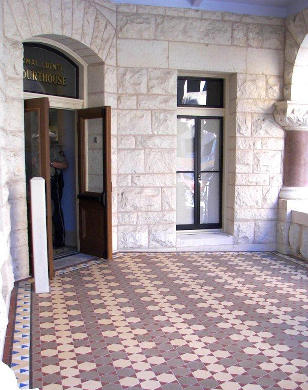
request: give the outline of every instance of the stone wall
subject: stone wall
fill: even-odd
[[[175,247],[175,192],[176,116],[176,77],[179,70],[201,75],[210,72],[222,74],[228,86],[225,127],[226,169],[225,181],[224,230],[234,236],[239,249],[275,249],[276,239],[277,205],[282,173],[283,132],[273,119],[272,115],[275,101],[282,99],[282,86],[284,35],[284,23],[283,19],[244,16],[233,14],[181,9],[127,5],[117,5],[118,121],[118,227],[119,249],[170,249]]]
[[[7,98],[7,80],[5,54],[5,50],[3,36],[3,7],[0,6],[0,64],[0,357],[2,356],[3,350],[3,342],[6,330],[10,297],[10,294],[13,287],[14,279],[12,268],[12,261],[10,253],[10,228],[11,224],[9,200],[9,184],[8,167],[6,163],[9,153],[5,140],[7,139],[8,133],[6,127],[5,102]]]

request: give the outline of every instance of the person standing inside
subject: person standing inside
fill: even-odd
[[[53,248],[60,248],[65,246],[65,229],[62,206],[61,203],[63,192],[64,183],[63,174],[64,169],[68,168],[68,163],[65,156],[61,146],[57,141],[56,136],[53,132],[50,131],[50,165],[51,187],[52,210],[53,232]]]

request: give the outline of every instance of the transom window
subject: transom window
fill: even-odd
[[[199,107],[218,108],[223,107],[223,79],[209,78],[187,77],[178,77],[177,88],[177,103],[178,107],[188,106],[193,107]]]
[[[176,208],[177,212],[176,221],[178,230],[205,229],[214,229],[222,227],[222,209],[223,145],[223,117],[211,115],[211,110],[206,109],[209,104],[223,107],[223,79],[198,78],[178,77],[178,103],[180,97],[182,102],[181,107],[186,106],[186,102],[192,107],[200,106],[197,113],[195,108],[185,109],[185,115],[178,115],[177,124],[177,199]],[[191,79],[195,84],[188,84]],[[187,87],[183,88],[183,80]],[[182,114],[183,109],[177,111]],[[190,110],[193,115],[189,115]]]

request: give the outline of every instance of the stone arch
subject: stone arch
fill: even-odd
[[[88,105],[102,104],[115,106],[116,87],[114,82],[116,59],[116,36],[115,25],[116,19],[115,6],[105,0],[56,0],[52,1],[42,0],[38,3],[34,0],[4,0],[4,7],[3,54],[0,64],[0,70],[3,70],[6,93],[5,98],[0,100],[0,110],[5,112],[3,130],[1,134],[2,141],[0,147],[2,156],[7,161],[8,171],[4,177],[0,177],[2,183],[8,192],[6,207],[10,214],[10,224],[6,227],[10,243],[10,255],[7,260],[13,267],[16,280],[28,277],[28,249],[26,205],[23,135],[24,131],[23,116],[23,42],[39,37],[46,38],[59,43],[77,53],[88,65],[88,76],[91,68],[98,64],[102,67],[100,75],[103,79],[103,93],[90,95]],[[113,156],[112,166],[116,168],[116,156]]]
[[[308,85],[308,32],[301,44],[296,57],[293,69],[291,89],[291,100],[300,102],[308,103],[307,91]]]
[[[300,90],[302,90],[303,84],[308,85],[308,78],[301,79],[305,73],[308,73],[308,40],[307,36],[308,32],[308,9],[305,9],[299,13],[288,18],[286,24],[286,33],[285,56],[285,68],[284,72],[285,86],[284,94],[285,100],[302,101],[303,95]]]
[[[44,0],[40,2],[41,7],[37,7],[35,0],[6,0],[4,6],[4,36],[12,43],[20,43],[34,36],[55,35],[68,37],[80,42],[91,49],[106,63],[113,64],[113,52],[115,49],[115,9],[113,5],[106,0],[93,2],[86,0],[58,0],[52,1]]]

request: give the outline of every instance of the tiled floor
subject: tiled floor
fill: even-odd
[[[11,366],[15,373],[20,388],[29,389],[30,358],[30,336],[31,314],[31,284],[27,281],[23,281],[18,284],[17,291],[15,324],[13,336],[13,340],[11,362]]]
[[[59,274],[51,284],[51,294],[33,295],[32,310],[32,386],[45,390],[87,390],[158,389],[169,390],[192,389],[254,390],[273,389],[308,390],[308,269],[274,254],[246,253],[155,253],[149,254],[119,254],[110,262],[93,262],[76,270]]]

